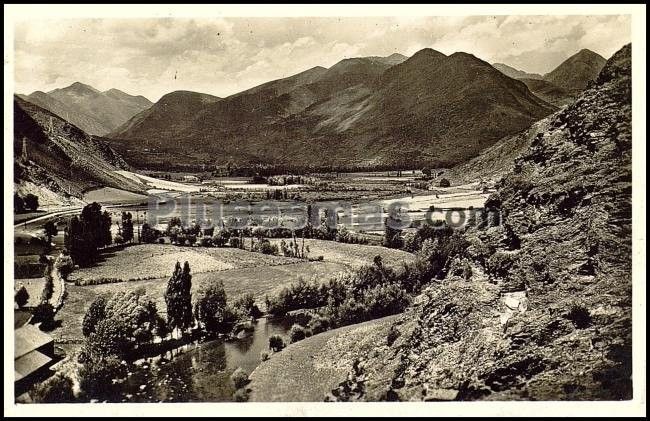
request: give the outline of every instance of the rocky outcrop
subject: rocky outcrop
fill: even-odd
[[[629,44],[610,58],[595,82],[574,103],[552,117],[547,129],[536,135],[527,154],[516,160],[513,170],[498,184],[498,193],[488,201],[502,210],[502,225],[487,229],[469,228],[465,234],[470,244],[463,257],[472,263],[471,279],[449,276],[442,283],[430,286],[395,326],[399,333],[392,345],[380,344],[383,352],[362,356],[354,372],[364,372],[364,400],[518,400],[618,400],[631,398],[631,291],[631,49]]]

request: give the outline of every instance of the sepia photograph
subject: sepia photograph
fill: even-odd
[[[116,415],[488,415],[645,415],[645,5],[383,5],[261,6],[5,5],[4,245],[5,311],[5,415],[81,415],[85,411]]]

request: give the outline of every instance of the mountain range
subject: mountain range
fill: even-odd
[[[274,81],[222,99],[212,97],[208,100],[188,92],[174,92],[108,135],[112,146],[134,165],[186,163],[287,164],[303,167],[318,165],[351,166],[404,165],[450,165],[467,160],[505,135],[515,133],[554,111],[555,107],[532,94],[524,83],[505,76],[486,62],[466,53],[456,53],[448,56],[431,49],[423,49],[409,58],[396,54],[386,57],[365,57],[344,59],[328,69],[316,67],[290,77]],[[183,107],[170,106],[170,101]]]
[[[134,115],[151,107],[152,103],[143,96],[133,96],[116,89],[112,89],[102,92],[88,85],[76,82],[67,87],[53,90],[48,92],[36,91],[29,95],[18,95],[23,99],[48,110],[75,125],[89,134],[101,136],[105,135],[127,121]]]
[[[282,79],[271,81],[225,98],[189,91],[176,91],[165,95],[154,104],[141,96],[133,96],[115,89],[102,92],[80,82],[45,93],[39,91],[20,97],[70,122],[89,135],[104,136],[109,145],[131,165],[140,168],[182,165],[282,165],[303,168],[331,166],[350,168],[384,166],[451,166],[468,161],[503,138],[514,135],[568,103],[598,74],[606,60],[589,50],[581,50],[544,76],[524,72],[500,63],[490,64],[468,53],[444,54],[426,47],[410,57],[395,54],[385,57],[361,57],[344,59],[329,68],[318,66]]]
[[[563,106],[573,102],[582,91],[587,87],[588,83],[594,81],[606,63],[606,59],[591,50],[583,49],[567,59],[550,72],[544,75],[525,72],[501,63],[494,63],[493,67],[510,77],[520,80],[537,96],[557,106]]]

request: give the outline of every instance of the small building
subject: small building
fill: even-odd
[[[43,332],[35,325],[27,324],[14,331],[15,340],[14,349],[14,359],[15,387],[16,395],[23,393],[29,389],[32,384],[49,376],[49,369],[54,361],[54,341],[51,336]]]

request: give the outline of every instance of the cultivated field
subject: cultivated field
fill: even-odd
[[[400,250],[387,248],[379,246],[350,244],[313,239],[305,239],[305,247],[309,247],[309,257],[312,258],[323,256],[324,261],[335,262],[353,268],[357,268],[365,265],[372,264],[374,257],[378,255],[382,257],[383,263],[388,266],[399,266],[403,263],[407,263],[413,261],[415,257],[413,254]],[[272,242],[279,245],[282,239],[273,239]],[[303,243],[298,238],[298,245]]]
[[[385,265],[398,265],[414,258],[410,253],[375,246],[344,244],[321,240],[305,240],[311,250],[310,257],[323,256],[323,261],[306,261],[293,258],[266,255],[239,249],[225,248],[182,247],[165,244],[136,245],[108,253],[97,266],[77,270],[70,275],[69,280],[92,283],[106,279],[120,279],[125,281],[95,285],[67,285],[68,296],[62,309],[55,316],[62,321],[62,326],[52,332],[58,343],[81,343],[81,323],[86,310],[97,296],[120,291],[142,289],[147,297],[155,301],[161,314],[165,312],[164,293],[176,262],[189,261],[192,275],[192,291],[194,295],[203,288],[218,281],[222,282],[230,300],[247,293],[253,294],[258,305],[263,308],[264,296],[273,294],[301,278],[325,282],[341,273],[364,264],[372,264],[374,256],[381,255]]]
[[[292,263],[297,259],[253,253],[240,249],[228,248],[181,247],[168,244],[139,244],[105,254],[101,262],[95,266],[74,271],[69,277],[70,281],[82,283],[95,281],[103,279],[138,280],[159,278],[171,275],[176,261],[183,262],[188,261],[193,273],[209,272],[263,266],[269,266]]]

